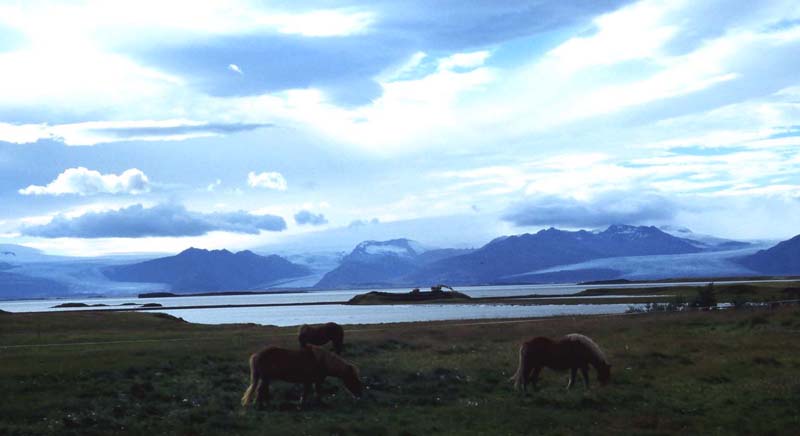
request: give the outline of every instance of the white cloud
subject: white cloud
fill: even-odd
[[[212,1],[123,1],[116,2],[61,3],[57,2],[20,2],[0,5],[0,26],[19,33],[25,43],[0,53],[0,110],[39,114],[58,114],[68,119],[92,120],[94,114],[103,114],[103,121],[153,118],[166,120],[194,116],[207,122],[231,122],[230,99],[209,96],[192,88],[184,77],[162,71],[124,54],[125,49],[143,47],[168,41],[196,41],[199,36],[268,34],[277,32],[311,37],[338,37],[367,32],[375,17],[371,12],[349,8],[291,12],[244,0],[221,3]],[[7,126],[0,126],[0,141],[29,142],[37,133],[15,129],[12,136]],[[261,122],[275,117],[262,111]],[[239,66],[231,63],[233,72],[244,73]]]
[[[255,17],[253,21],[259,24],[272,27],[285,34],[295,34],[310,37],[326,37],[351,35],[365,32],[374,20],[373,14],[368,12],[347,12],[340,10],[319,10],[305,13],[294,14],[282,13],[266,13]]]
[[[219,178],[214,181],[214,182],[207,185],[206,189],[208,192],[212,192],[218,187],[222,184],[221,178],[220,180]]]
[[[420,77],[398,79],[397,72],[379,79],[383,92],[372,104],[354,109],[344,109],[331,104],[322,93],[314,89],[285,92],[283,101],[277,103],[282,116],[320,131],[336,139],[343,144],[353,144],[378,153],[408,151],[429,145],[429,132],[438,130],[442,136],[452,137],[463,131],[464,121],[460,116],[460,104],[472,93],[480,93],[497,78],[493,69],[483,65],[490,55],[489,51],[459,53],[437,60],[437,69]],[[409,68],[415,68],[424,56],[416,53],[406,66],[401,67],[401,73],[407,73]]]
[[[477,68],[483,65],[491,54],[489,51],[485,50],[481,51],[466,53],[457,53],[443,59],[439,60],[439,66],[440,70],[451,70],[457,68]]]
[[[611,65],[636,59],[652,59],[658,55],[663,45],[673,37],[678,30],[676,26],[664,23],[665,15],[683,2],[663,2],[641,1],[611,13],[603,15],[595,19],[596,32],[589,36],[571,38],[549,52],[544,62],[552,62],[556,70],[563,73],[571,74],[588,67],[602,65]]]
[[[140,170],[135,168],[129,169],[118,175],[114,174],[101,174],[100,172],[81,167],[67,169],[60,174],[51,182],[45,186],[32,185],[17,191],[23,195],[56,195],[73,194],[77,195],[114,194],[139,194],[150,190],[150,183],[148,177]]]
[[[234,64],[229,64],[228,67],[228,69],[232,71],[241,75],[243,75],[244,74],[240,67],[238,65]]]
[[[263,188],[275,190],[284,191],[287,189],[287,181],[280,172],[264,172],[260,173],[250,172],[248,175],[248,185],[255,188]]]
[[[23,30],[36,38],[46,38],[48,28],[52,33],[51,38],[67,35],[101,34],[109,40],[117,42],[146,38],[158,39],[167,35],[174,36],[178,33],[206,33],[226,35],[245,34],[259,32],[277,32],[312,37],[330,37],[351,35],[368,31],[375,18],[374,14],[366,10],[342,9],[321,9],[309,11],[292,12],[264,6],[262,2],[242,0],[232,0],[222,3],[211,0],[175,0],[168,2],[156,0],[123,0],[112,2],[92,2],[85,4],[34,2],[0,6],[0,22]],[[141,32],[144,28],[150,32]]]
[[[51,137],[46,124],[25,124],[19,125],[0,122],[0,141],[3,141],[18,144],[33,143],[40,139]]]

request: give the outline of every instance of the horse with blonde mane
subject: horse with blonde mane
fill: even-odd
[[[333,322],[329,322],[325,324],[317,326],[313,326],[305,324],[300,327],[298,338],[301,348],[309,344],[320,346],[332,341],[334,349],[337,354],[341,354],[343,345],[344,332],[342,327],[338,324]]]
[[[258,406],[269,402],[269,385],[272,380],[281,380],[294,383],[303,383],[304,389],[301,404],[307,401],[311,393],[312,383],[315,387],[317,400],[321,398],[321,387],[325,378],[329,376],[340,378],[348,390],[356,397],[360,397],[363,390],[358,368],[331,352],[315,346],[307,346],[300,350],[292,350],[275,347],[268,347],[250,356],[250,384],[244,393],[241,402],[244,407],[252,401]]]
[[[610,371],[611,365],[598,345],[588,337],[580,334],[569,334],[555,341],[545,337],[537,337],[523,343],[519,350],[519,363],[517,371],[512,378],[515,388],[527,391],[527,386],[529,382],[535,386],[542,368],[546,367],[561,371],[569,369],[570,375],[567,390],[573,386],[579,368],[580,369],[586,389],[589,385],[588,366],[593,366],[597,372],[598,381],[602,384],[606,384],[610,379]]]

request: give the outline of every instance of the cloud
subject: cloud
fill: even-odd
[[[339,10],[326,9],[296,12],[291,15],[244,9],[238,16],[239,31],[208,32],[208,27],[197,31],[206,32],[206,38],[180,38],[167,44],[143,44],[135,46],[131,54],[145,65],[155,65],[161,70],[186,79],[191,87],[214,96],[253,96],[290,90],[315,88],[326,92],[326,97],[341,106],[364,106],[381,95],[381,86],[372,79],[418,52],[442,54],[476,50],[512,39],[540,34],[585,23],[595,14],[617,8],[621,2],[597,1],[584,3],[579,6],[550,2],[538,4],[522,1],[492,2],[482,5],[457,1],[439,2],[434,6],[422,1],[370,3]],[[242,80],[231,80],[229,72],[218,67],[229,63],[234,58],[240,68],[249,72]],[[217,11],[217,22],[233,19],[223,11]],[[245,29],[258,20],[258,26]]]
[[[380,220],[377,218],[373,218],[369,220],[364,220],[360,219],[354,220],[348,225],[348,228],[355,228],[365,226],[371,224],[379,224]]]
[[[349,13],[339,10],[318,10],[304,13],[265,14],[258,20],[261,25],[274,26],[280,33],[301,35],[308,37],[323,37],[346,36],[365,32],[374,20],[374,14],[367,12],[357,12]]]
[[[238,65],[234,64],[229,64],[228,67],[228,69],[241,75],[243,75],[243,73],[241,69]]]
[[[56,177],[57,178],[45,186],[31,185],[26,188],[18,190],[19,194],[26,195],[56,195],[73,194],[77,195],[114,194],[139,194],[150,190],[150,183],[148,177],[140,170],[135,168],[129,169],[118,175],[114,174],[101,174],[100,172],[81,167],[67,169]]]
[[[670,200],[658,194],[642,194],[626,191],[615,191],[601,194],[590,200],[582,200],[553,196],[542,196],[526,200],[511,206],[501,218],[506,221],[518,226],[537,226],[594,227],[599,227],[615,224],[641,224],[667,221],[673,218],[677,211],[677,206]]]
[[[206,191],[211,192],[212,192],[218,187],[222,184],[222,183],[221,179],[217,178],[215,181],[207,185],[206,190]]]
[[[287,189],[287,182],[281,173],[277,172],[264,172],[256,174],[255,172],[250,172],[248,175],[248,185],[255,188],[263,188],[284,191]]]
[[[301,210],[294,215],[295,222],[300,225],[308,225],[317,226],[329,223],[322,213],[315,214],[307,210]]]
[[[167,119],[165,120],[112,121],[90,121],[86,122],[50,125],[46,124],[12,124],[0,122],[0,140],[18,144],[33,143],[41,139],[58,139],[67,145],[80,146],[89,146],[97,144],[139,140],[150,141],[183,140],[193,138],[215,136],[274,126],[270,123],[217,123],[179,119]]]
[[[32,226],[24,226],[20,230],[23,235],[48,238],[72,237],[77,238],[104,238],[117,237],[126,238],[184,236],[198,236],[214,231],[250,234],[257,234],[263,231],[284,231],[287,225],[282,217],[271,215],[254,215],[244,211],[217,213],[205,213],[190,211],[181,205],[171,204],[161,204],[148,208],[138,204],[116,210],[101,212],[91,212],[72,218],[62,214],[57,215],[47,224]]]

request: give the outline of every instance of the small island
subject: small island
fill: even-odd
[[[419,303],[423,303],[453,301],[469,300],[472,298],[463,293],[456,291],[448,285],[437,285],[432,287],[430,291],[422,291],[418,288],[415,288],[409,292],[403,293],[373,291],[357,295],[351,298],[347,303],[357,305]],[[446,292],[443,288],[449,289]]]
[[[84,303],[78,302],[68,302],[66,303],[62,303],[51,307],[54,308],[79,308],[100,307],[104,307],[109,305],[103,303],[91,304]]]

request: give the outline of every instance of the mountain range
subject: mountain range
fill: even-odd
[[[263,289],[269,287],[272,283],[283,279],[307,275],[311,272],[307,267],[293,263],[277,255],[261,256],[247,250],[234,253],[227,250],[209,250],[190,248],[174,256],[160,258],[129,265],[111,266],[104,269],[104,274],[114,281],[165,283],[170,285],[172,291],[209,291]]]
[[[522,281],[514,276],[557,265],[568,264],[607,257],[697,253],[703,250],[688,240],[670,235],[654,227],[639,227],[623,225],[614,225],[601,232],[577,231],[566,231],[550,228],[534,234],[525,234],[498,238],[476,250],[465,252],[445,251],[426,258],[405,239],[381,242],[371,241],[360,244],[346,257],[338,268],[330,272],[316,285],[321,288],[404,285],[423,286],[444,283],[455,285],[467,285],[509,283]]]
[[[431,248],[411,240],[400,238],[383,241],[368,240],[357,244],[351,252],[283,252],[279,255],[262,255],[247,251],[188,249],[174,256],[155,258],[145,255],[92,258],[73,258],[48,255],[27,246],[0,245],[0,299],[41,298],[56,296],[125,295],[154,291],[199,292],[230,290],[366,288],[371,287],[425,287],[439,284],[460,285],[543,283],[557,283],[624,278],[633,279],[655,279],[673,277],[784,275],[800,274],[800,235],[771,247],[695,234],[687,229],[661,228],[641,226],[613,225],[601,231],[567,231],[551,228],[536,233],[499,237],[476,249]]]

